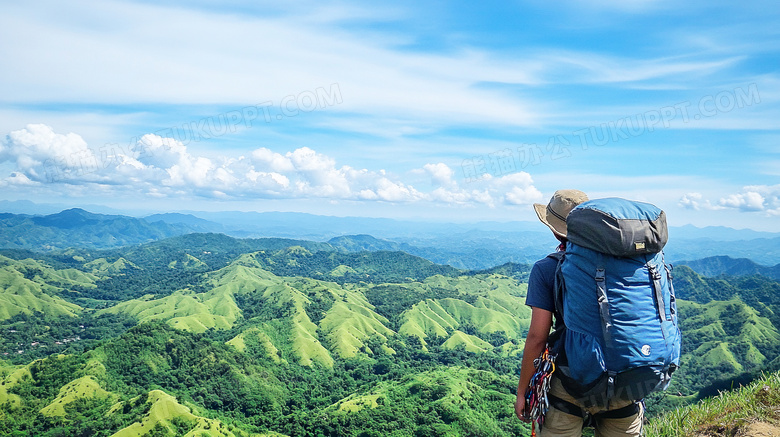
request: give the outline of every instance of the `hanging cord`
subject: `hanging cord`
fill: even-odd
[[[547,395],[550,385],[550,379],[555,369],[555,356],[550,354],[548,345],[540,357],[534,360],[534,366],[536,370],[529,383],[529,388],[526,394],[526,415],[531,420],[532,430],[532,437],[536,437],[536,425],[542,426],[545,415],[549,408],[549,400]]]

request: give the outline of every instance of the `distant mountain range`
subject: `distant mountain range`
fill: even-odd
[[[349,252],[372,251],[401,251],[460,269],[482,270],[508,263],[531,264],[554,249],[556,242],[546,228],[535,222],[508,222],[442,223],[405,221],[377,218],[319,216],[299,213],[265,212],[199,212],[154,214],[140,218],[114,214],[100,214],[74,208],[47,215],[0,213],[0,248],[39,250],[63,250],[69,247],[96,248],[113,248],[139,244],[191,233],[220,233],[239,238],[280,238],[299,239],[327,243],[337,250]],[[670,240],[665,249],[667,261],[679,264],[711,257],[727,257],[749,260],[758,265],[745,269],[773,276],[770,266],[780,263],[780,234],[718,227],[697,228],[689,225],[670,228]],[[702,264],[693,267],[702,274],[716,274],[742,268],[710,263],[709,268]],[[12,210],[33,209],[31,205],[0,201],[0,207],[7,206]]]
[[[332,243],[278,238],[236,238],[218,233],[192,233],[122,248],[34,252],[20,249],[0,250],[0,400],[5,435],[114,435],[207,435],[226,437],[270,436],[399,435],[504,436],[529,435],[530,430],[513,416],[512,403],[531,311],[525,304],[527,264],[508,264],[481,271],[463,271],[389,248],[394,244],[367,235],[333,238]],[[686,265],[674,269],[683,344],[681,364],[665,394],[648,397],[649,415],[696,401],[780,368],[780,282],[764,277],[703,277]],[[117,220],[76,211],[45,219],[39,227],[84,232]],[[702,265],[749,266],[741,259],[702,260]]]
[[[681,261],[676,264],[687,266],[702,276],[707,276],[711,277],[720,275],[739,276],[760,275],[775,279],[780,279],[780,264],[771,267],[760,265],[749,259],[743,258],[736,259],[726,256],[715,256],[691,261]]]
[[[54,214],[40,216],[0,213],[0,247],[36,250],[60,250],[72,247],[99,248],[109,248],[140,244],[196,231],[187,225],[168,224],[160,221],[152,223],[142,219],[118,215],[95,214],[82,209],[74,208]]]

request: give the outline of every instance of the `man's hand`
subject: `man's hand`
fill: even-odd
[[[525,408],[526,404],[525,397],[522,395],[518,394],[515,404],[515,412],[518,418],[522,421],[526,423],[530,423],[530,417],[525,415]]]

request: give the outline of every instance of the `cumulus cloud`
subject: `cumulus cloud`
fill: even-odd
[[[18,181],[25,181],[47,182],[47,176],[49,181],[69,175],[80,175],[92,168],[97,168],[97,159],[81,136],[74,133],[62,134],[55,133],[51,127],[41,124],[28,124],[25,128],[10,132],[0,146],[0,162],[12,162],[16,164],[17,172],[25,178],[18,177],[13,178]]]
[[[379,199],[392,202],[413,201],[419,200],[423,198],[423,195],[413,187],[404,184],[400,182],[395,182],[385,177],[378,179],[376,185],[377,187],[375,191]]]
[[[286,156],[292,164],[295,172],[299,179],[297,185],[301,193],[313,195],[319,197],[350,198],[352,193],[351,184],[347,177],[350,172],[351,168],[347,166],[336,168],[336,162],[332,158],[317,152],[307,147],[302,147],[286,154]]]
[[[16,172],[12,172],[10,176],[0,181],[0,186],[31,186],[38,185],[41,183],[30,180],[26,175]]]
[[[729,208],[735,208],[746,211],[760,211],[765,209],[764,201],[764,197],[760,194],[754,191],[748,191],[748,192],[730,195],[726,198],[722,198],[719,203],[722,206]]]
[[[780,185],[771,186],[763,185],[757,185],[753,186],[747,186],[743,188],[742,192],[730,194],[721,198],[715,203],[708,200],[700,193],[688,193],[683,196],[678,203],[682,207],[695,210],[703,209],[708,210],[736,209],[745,212],[763,212],[773,215],[780,215]]]
[[[525,188],[519,187],[513,187],[510,191],[506,193],[504,198],[507,204],[520,205],[533,203],[541,198],[541,193],[536,188],[532,187]]]
[[[524,205],[542,201],[543,196],[542,194],[533,184],[532,176],[526,172],[518,172],[496,178],[494,185],[499,189],[504,191],[503,198],[504,203],[512,205]]]
[[[453,178],[454,174],[451,168],[442,163],[424,165],[423,171],[432,177],[433,186],[439,186],[429,194],[429,198],[434,201],[446,203],[469,204],[479,204],[494,207],[497,200],[509,205],[529,205],[542,199],[542,194],[534,185],[531,175],[526,172],[517,172],[498,177],[487,174],[477,180],[467,179],[465,186],[461,187]]]
[[[430,176],[433,184],[436,186],[449,187],[456,184],[453,180],[454,172],[450,167],[443,163],[438,163],[434,164],[426,164],[423,168]]]
[[[744,186],[743,192],[739,194],[737,206],[742,210],[751,211],[765,211],[771,214],[776,214],[780,213],[780,185],[775,185],[771,186],[765,185]],[[728,201],[732,200],[730,195]],[[723,199],[724,203],[727,200]]]
[[[688,209],[694,210],[707,209],[715,209],[708,200],[703,200],[703,196],[701,193],[693,192],[692,193],[688,193],[682,196],[678,203],[682,207]]]
[[[58,184],[68,186],[70,190],[88,186],[108,193],[134,189],[156,199],[184,195],[224,199],[269,198],[322,198],[326,199],[394,202],[428,202],[450,205],[480,205],[494,207],[498,201],[511,205],[525,205],[541,200],[542,196],[528,173],[520,172],[498,177],[488,177],[460,186],[452,168],[444,163],[427,163],[409,174],[430,177],[430,188],[421,189],[384,170],[359,169],[337,163],[333,158],[305,146],[281,154],[262,146],[245,156],[212,158],[192,154],[181,141],[152,134],[144,135],[133,144],[124,146],[113,144],[91,147],[77,134],[59,135],[46,125],[29,125],[23,129],[10,133],[0,145],[0,162],[9,162],[16,165],[16,171],[0,179],[2,185]]]
[[[279,173],[293,171],[294,167],[289,158],[265,148],[259,148],[252,152],[251,157],[252,157],[252,161],[258,169]]]

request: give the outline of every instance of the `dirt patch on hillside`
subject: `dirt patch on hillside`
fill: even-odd
[[[765,422],[754,422],[746,425],[736,426],[726,426],[720,425],[714,426],[710,426],[694,434],[694,437],[780,437],[780,426]]]
[[[780,437],[780,427],[772,424],[761,422],[757,422],[749,425],[743,430],[738,433],[738,436],[743,437]]]

